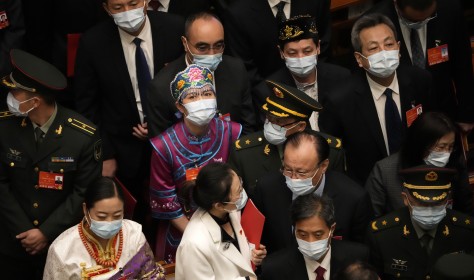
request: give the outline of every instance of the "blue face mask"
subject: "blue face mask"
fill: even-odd
[[[115,236],[120,230],[122,226],[123,219],[116,220],[112,221],[99,221],[93,220],[90,216],[90,212],[89,214],[90,224],[90,228],[93,233],[100,237],[104,239],[109,239]]]
[[[435,206],[424,207],[422,206],[413,206],[409,203],[412,209],[411,215],[414,222],[416,222],[421,228],[425,230],[429,230],[433,229],[443,220],[446,215],[446,204]]]
[[[188,44],[187,46],[188,52],[190,53],[193,58],[193,63],[198,65],[202,67],[206,67],[207,68],[213,72],[215,71],[222,60],[223,53],[218,53],[211,55],[202,55],[194,54],[190,51],[189,46]]]

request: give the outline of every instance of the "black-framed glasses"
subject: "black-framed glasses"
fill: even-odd
[[[288,169],[283,165],[280,168],[280,172],[284,175],[290,178],[296,177],[294,178],[299,179],[306,179],[315,176],[316,173],[319,169],[318,163],[312,170],[304,172],[295,171]]]

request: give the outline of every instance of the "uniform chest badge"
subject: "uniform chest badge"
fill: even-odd
[[[20,156],[22,152],[19,151],[11,148],[9,148],[9,153],[6,154],[7,158],[8,158],[15,161],[21,161],[21,156]]]
[[[403,260],[392,259],[393,261],[392,265],[391,263],[391,268],[395,270],[406,271],[407,271],[408,268],[406,264],[408,262]]]

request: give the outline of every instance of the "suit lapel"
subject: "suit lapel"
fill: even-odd
[[[150,26],[152,35],[153,55],[154,71],[156,73],[163,67],[164,59],[164,52],[162,51],[167,49],[166,45],[167,41],[162,38],[160,38],[160,34],[163,27],[161,23],[158,18],[159,13],[151,15],[148,16],[150,22]]]
[[[364,119],[365,119],[364,124],[368,126],[371,134],[376,143],[377,146],[382,153],[387,156],[386,148],[376,109],[370,87],[369,87],[367,79],[365,75],[365,71],[360,71],[356,74],[357,82],[355,91],[358,96],[356,99],[357,106],[359,107],[358,111],[359,111]]]
[[[289,257],[289,262],[288,264],[291,277],[291,279],[306,280],[308,279],[308,276],[306,266],[303,255],[300,253],[297,247],[299,245],[293,245],[291,249],[291,253],[292,257],[290,259]]]
[[[38,150],[33,160],[33,164],[38,162],[55,151],[61,148],[60,141],[58,141],[62,136],[62,128],[59,128],[65,125],[63,123],[63,118],[62,109],[58,105],[57,114],[53,122],[45,136],[43,141]]]

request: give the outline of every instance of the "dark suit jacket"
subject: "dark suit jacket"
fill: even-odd
[[[272,280],[286,280],[290,279],[295,280],[313,280],[308,278],[304,257],[298,249],[295,240],[295,245],[289,247],[281,250],[265,258],[262,264],[260,277],[258,278],[263,280],[267,279]],[[331,244],[330,279],[336,279],[337,273],[347,265],[347,264],[356,260],[367,261],[369,260],[369,249],[362,244],[340,240],[332,239]]]
[[[82,207],[85,192],[91,183],[101,175],[102,166],[101,155],[101,145],[98,134],[91,122],[71,110],[58,106],[57,114],[38,150],[36,146],[33,126],[29,119],[11,116],[0,118],[0,184],[0,225],[2,229],[0,233],[0,253],[5,256],[13,256],[23,258],[29,257],[15,236],[30,229],[38,228],[51,242],[62,232],[80,221],[83,216]],[[49,189],[39,187],[40,183],[39,177],[43,172],[48,173],[52,172],[62,176],[62,189]],[[1,111],[0,116],[5,116]]]
[[[412,224],[408,208],[404,207],[378,219],[372,222],[367,237],[370,253],[371,262],[378,271],[381,279],[430,279],[425,276],[430,275],[432,268],[435,263],[442,255],[450,253],[461,252],[470,253],[474,248],[474,233],[473,218],[453,210],[447,209],[447,215],[438,225],[430,256],[427,255],[426,251],[422,248],[415,230]]]
[[[292,225],[290,217],[290,209],[292,202],[292,193],[286,185],[285,178],[279,171],[274,171],[260,178],[256,187],[255,195],[252,199],[257,207],[263,214],[266,217],[262,237],[261,243],[266,245],[268,252],[271,253],[291,245],[293,240]],[[368,193],[361,187],[342,173],[334,171],[327,171],[325,185],[323,193],[333,200],[335,211],[336,225],[335,236],[341,236],[345,240],[349,240],[363,242],[367,226],[373,214]]]
[[[243,60],[249,73],[250,79],[252,86],[256,85],[260,81],[284,65],[281,59],[277,48],[278,40],[278,28],[276,19],[272,12],[267,0],[240,0],[230,4],[223,18],[225,24],[227,47],[231,54]],[[330,27],[330,0],[315,0],[311,1],[303,0],[293,0],[291,3],[290,16],[304,15],[308,14],[315,17],[317,27],[321,41],[321,58],[329,57]]]
[[[118,165],[118,172],[125,171],[128,177],[133,177],[143,164],[149,165],[149,142],[140,140],[132,135],[132,127],[136,126],[140,121],[134,93],[128,71],[118,30],[113,20],[110,19],[99,24],[82,35],[77,53],[75,75],[75,89],[77,110],[98,125],[102,131],[102,138],[104,142],[104,159],[116,158]],[[167,63],[177,58],[183,51],[180,39],[184,27],[182,19],[178,16],[160,12],[147,12],[151,25],[153,42],[154,64],[155,74]]]
[[[437,0],[436,18],[428,22],[427,29],[426,48],[430,49],[436,46],[438,40],[440,45],[448,44],[449,61],[431,66],[428,65],[428,58],[425,69],[432,73],[434,85],[434,92],[443,106],[439,109],[446,113],[452,118],[456,120],[468,122],[474,122],[474,86],[470,44],[462,9],[458,0]],[[372,8],[369,12],[378,12],[387,15],[392,21],[395,24],[400,42],[401,64],[408,65],[412,65],[401,30],[393,0],[384,0]]]
[[[193,1],[185,0],[170,0],[169,6],[168,9],[168,13],[171,13],[179,15],[185,18],[190,15],[195,13],[201,11],[209,10],[211,6],[211,0],[191,0]]]
[[[386,157],[387,153],[373,97],[367,79],[365,70],[358,70],[351,78],[329,92],[324,114],[320,117],[320,126],[321,130],[337,137],[341,137],[346,150],[347,166],[347,174],[361,184],[364,184],[375,163]],[[406,67],[400,66],[397,70],[397,74],[400,93],[402,123],[403,127],[402,136],[406,127],[406,112],[415,104],[422,104],[424,112],[436,109],[436,103],[431,94],[431,78],[428,72],[412,66]]]
[[[254,131],[256,119],[251,98],[248,77],[243,63],[238,59],[225,55],[224,54],[223,59],[214,73],[217,99],[217,106],[219,111],[222,115],[229,113],[231,120],[242,124],[244,130],[244,134]],[[159,134],[178,121],[175,112],[178,111],[175,104],[175,100],[171,97],[170,84],[177,74],[186,68],[185,54],[170,63],[159,72],[152,81],[149,86],[148,94],[149,102],[149,137],[153,137]]]
[[[327,95],[332,88],[350,77],[350,71],[347,69],[337,65],[318,61],[317,68],[318,99],[318,101],[323,107],[322,115],[324,112],[324,106],[327,99]],[[296,85],[293,76],[287,67],[282,67],[277,71],[264,79],[271,80],[295,87]],[[261,81],[253,90],[253,96],[256,107],[261,108],[266,102],[266,98],[272,94],[272,93],[264,81]]]

